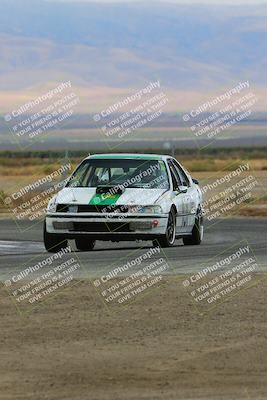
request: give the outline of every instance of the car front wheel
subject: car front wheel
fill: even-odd
[[[94,248],[96,241],[85,237],[79,237],[75,239],[75,243],[78,250],[83,251],[92,251]]]
[[[195,222],[192,232],[192,233],[190,236],[183,238],[183,241],[184,245],[188,246],[193,245],[200,245],[203,239],[204,230],[203,223],[203,219],[201,216],[197,216]]]
[[[176,214],[174,209],[172,208],[169,214],[167,226],[165,235],[160,236],[158,239],[153,240],[153,245],[156,246],[160,245],[162,248],[170,247],[174,246],[175,242],[176,228]]]
[[[46,227],[46,221],[44,221],[43,234],[44,245],[46,250],[51,253],[55,253],[60,251],[60,250],[64,249],[68,246],[68,242],[63,236],[58,234],[54,234],[47,232]]]

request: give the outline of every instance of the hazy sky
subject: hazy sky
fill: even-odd
[[[213,3],[220,4],[225,4],[225,3],[233,5],[242,4],[266,4],[267,6],[267,0],[60,0],[62,1],[79,2],[83,1],[87,2],[104,3],[111,3],[118,2],[122,3],[129,2],[143,2],[147,3],[157,1],[163,3],[172,3],[189,4],[187,3],[193,4],[191,3],[200,4],[215,4]]]
[[[245,4],[266,4],[267,6],[267,0],[57,0],[59,1],[80,2],[85,1],[83,2],[105,3],[113,3],[118,2],[122,3],[129,2],[142,2],[144,3],[155,2],[155,1],[163,3],[192,4],[220,4],[222,5],[227,3],[228,4],[234,5]]]

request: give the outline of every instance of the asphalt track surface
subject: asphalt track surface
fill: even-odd
[[[226,218],[228,219],[214,221],[210,224],[206,223],[204,241],[200,246],[184,246],[181,240],[177,240],[175,247],[163,250],[170,267],[169,274],[185,274],[199,271],[207,265],[234,252],[241,246],[248,244],[253,251],[257,259],[260,271],[267,272],[267,219],[261,218]],[[2,220],[0,222],[0,279],[4,279],[8,275],[33,259],[37,261],[45,259],[49,254],[45,252],[42,240],[42,222],[35,223],[21,222],[19,228],[13,220]],[[90,278],[97,277],[110,270],[110,265],[116,265],[119,259],[129,260],[134,252],[147,252],[151,246],[151,242],[125,242],[115,243],[98,241],[93,252],[80,252],[76,253],[83,267],[80,273],[81,277]],[[152,256],[156,258],[163,254]],[[76,251],[73,244],[74,253]]]

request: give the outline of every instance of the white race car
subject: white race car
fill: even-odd
[[[67,239],[75,239],[76,247],[81,251],[93,250],[96,240],[109,240],[115,242],[128,240],[152,240],[154,244],[163,247],[169,247],[174,245],[176,239],[182,238],[185,245],[199,245],[203,237],[202,194],[197,181],[171,156],[143,154],[103,154],[92,155],[83,160],[68,180],[64,188],[49,201],[44,226],[44,240],[45,248],[50,252],[56,252],[67,246]]]

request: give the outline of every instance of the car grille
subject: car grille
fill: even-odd
[[[123,223],[119,222],[115,223],[95,222],[62,222],[54,221],[53,224],[54,228],[58,230],[68,230],[72,232],[88,232],[92,233],[97,232],[104,233],[108,233],[116,231],[117,232],[131,232],[129,223]]]
[[[97,213],[101,212],[106,213],[128,213],[129,211],[128,207],[123,205],[77,205],[77,212],[80,213]],[[76,205],[62,204],[58,204],[57,207],[57,212],[61,212],[65,213],[69,212],[69,207],[72,207]]]
[[[87,223],[78,222],[73,224],[74,226],[74,231],[91,232],[114,232],[112,231],[121,232],[130,232],[129,225],[130,224],[117,223],[113,223],[111,224],[98,222],[88,223]]]

